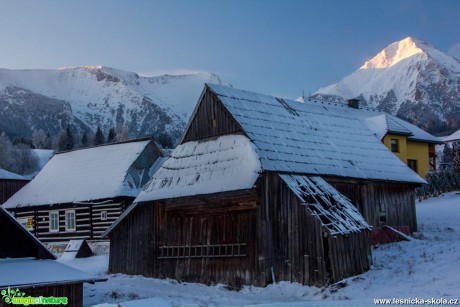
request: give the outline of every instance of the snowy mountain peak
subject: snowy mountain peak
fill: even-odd
[[[424,47],[428,46],[425,42],[411,37],[408,37],[400,41],[392,43],[380,52],[373,58],[365,63],[360,69],[387,68],[392,66],[399,62],[412,56],[420,53],[424,53]]]
[[[93,70],[102,69],[105,67],[101,65],[85,65],[83,66],[67,66],[59,68],[59,70],[67,70],[82,69]]]
[[[339,82],[320,89],[311,97],[315,99],[338,102],[345,102],[345,99],[356,98],[360,99],[363,105],[375,108],[410,120],[414,123],[433,132],[439,132],[447,130],[460,128],[460,62],[425,42],[416,38],[408,37],[402,40],[392,43],[363,65],[356,71],[343,79]]]

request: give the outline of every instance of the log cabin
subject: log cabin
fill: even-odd
[[[83,239],[95,241],[102,240],[101,235],[120,215],[132,202],[139,193],[141,188],[150,178],[152,165],[164,155],[157,145],[148,138],[140,139],[59,153],[54,155],[39,174],[29,183],[4,204],[4,208],[12,212],[18,220],[25,221],[28,228],[37,238],[44,242],[62,242],[77,239]]]
[[[8,199],[28,183],[30,180],[22,176],[5,170],[0,168],[0,205],[7,201]]]
[[[263,286],[280,280],[320,286],[369,270],[371,259],[368,231],[385,225],[404,226],[416,231],[414,188],[426,182],[387,149],[366,122],[367,117],[355,109],[340,105],[308,102],[303,103],[207,83],[180,142],[171,156],[153,176],[135,201],[103,235],[110,238],[109,270],[113,273],[135,274],[209,284],[222,283],[237,287],[244,284]]]
[[[69,306],[83,306],[83,283],[86,282],[92,283],[106,280],[98,277],[90,275],[55,261],[56,257],[39,241],[27,230],[23,226],[18,223],[12,215],[0,206],[0,291],[5,290],[4,294],[0,295],[0,307],[11,306],[11,301],[12,295],[8,294],[8,289],[15,291],[19,289],[26,297],[30,296],[35,297],[65,297]]]

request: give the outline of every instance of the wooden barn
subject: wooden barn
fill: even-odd
[[[22,176],[5,170],[0,168],[0,205],[4,203],[13,195],[28,183],[30,180]]]
[[[16,221],[14,217],[0,206],[0,290],[7,290],[9,288],[14,291],[18,289],[27,296],[36,297],[65,297],[69,306],[83,306],[83,283],[88,282],[92,283],[105,280],[85,273],[55,261],[55,256],[48,250],[28,231]],[[0,307],[12,306],[6,299],[12,299],[11,295],[4,295],[0,296]]]
[[[105,232],[111,243],[109,270],[113,273],[137,274],[210,284],[219,282],[236,286],[247,284],[262,286],[281,280],[313,285],[324,285],[369,270],[371,258],[368,236],[371,227],[408,225],[412,230],[416,230],[414,188],[425,181],[389,151],[365,122],[366,117],[361,111],[343,106],[309,102],[301,103],[208,83],[204,89],[179,146],[174,151],[171,156],[153,176],[130,208]]]
[[[149,180],[152,166],[163,154],[156,144],[148,139],[139,139],[125,142],[116,143],[55,154],[38,175],[28,184],[6,202],[3,207],[12,212],[19,221],[27,221],[28,229],[38,238],[44,242],[52,242],[65,241],[76,239],[101,240],[101,235],[120,215],[132,202],[139,193],[142,186]]]

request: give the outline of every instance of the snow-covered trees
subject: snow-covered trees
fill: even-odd
[[[113,143],[115,141],[116,133],[114,128],[112,128],[114,127],[110,128],[108,135],[107,142],[108,143]]]
[[[433,196],[436,196],[442,193],[455,190],[460,189],[460,142],[454,142],[451,147],[448,143],[444,145],[443,153],[439,169],[436,173],[432,172],[428,174],[425,179],[428,184],[421,187],[416,190],[416,195],[421,199]]]
[[[105,143],[105,138],[103,133],[100,127],[98,127],[94,138],[93,145],[97,146]]]
[[[18,143],[17,145],[13,145],[7,135],[3,131],[0,137],[0,167],[9,171],[23,175],[30,174],[38,169],[38,158],[36,154],[31,150],[29,146],[23,143]]]
[[[60,137],[58,146],[60,151],[65,151],[73,149],[75,145],[75,142],[73,134],[69,126],[67,128],[64,133],[63,131]]]

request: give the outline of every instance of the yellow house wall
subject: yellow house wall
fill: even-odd
[[[412,159],[417,160],[417,167],[418,167],[417,171],[419,175],[424,179],[429,171],[429,145],[426,143],[415,142],[407,141],[407,159]]]
[[[409,159],[417,160],[417,172],[423,179],[429,171],[429,145],[426,143],[409,141],[406,136],[387,134],[383,140],[384,145],[391,150],[391,139],[398,139],[399,143],[399,152],[392,152],[397,156],[406,164]]]
[[[406,143],[407,138],[406,136],[387,134],[384,138],[383,142],[387,148],[391,149],[391,139],[398,139],[399,145],[399,152],[392,152],[397,156],[406,164],[407,164],[407,141]]]

